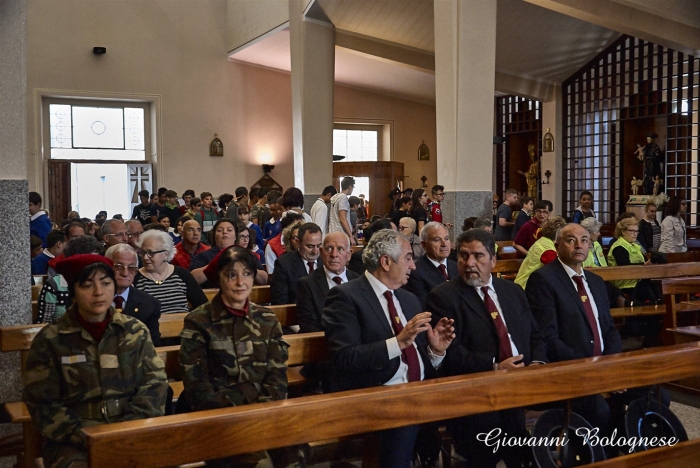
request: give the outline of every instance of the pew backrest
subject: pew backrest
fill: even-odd
[[[605,281],[626,280],[656,279],[659,278],[675,278],[687,276],[700,276],[700,262],[684,262],[686,263],[662,264],[636,265],[595,268],[587,268],[587,270],[599,276]]]
[[[260,305],[270,304],[271,300],[270,285],[261,285],[259,286],[254,286],[250,296],[250,301]],[[209,289],[205,289],[203,290],[206,296],[209,301],[217,294],[219,290],[214,288]]]

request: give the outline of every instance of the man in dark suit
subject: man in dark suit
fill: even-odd
[[[138,270],[137,261],[137,254],[129,244],[117,244],[106,251],[105,256],[113,261],[116,282],[114,304],[116,310],[139,320],[147,326],[154,346],[161,346],[159,327],[159,319],[161,315],[161,305],[160,301],[148,294],[131,286]]]
[[[458,273],[449,281],[438,286],[429,293],[426,306],[433,314],[433,323],[442,318],[453,319],[456,337],[440,369],[440,375],[459,375],[501,369],[514,369],[533,364],[543,364],[547,361],[545,345],[522,288],[509,281],[493,278],[491,272],[496,263],[495,238],[486,231],[473,229],[462,233],[457,239],[458,253]],[[527,447],[502,447],[495,453],[492,447],[477,439],[477,434],[485,434],[495,429],[514,437],[527,437],[524,410],[517,408],[465,417],[450,421],[449,426],[457,453],[465,457],[470,467],[495,467],[500,460],[504,459],[508,467],[519,466],[530,451]]]
[[[313,223],[306,223],[299,227],[297,236],[299,241],[299,250],[282,255],[276,260],[270,284],[271,300],[272,304],[291,304],[296,302],[296,286],[299,279],[308,275],[320,267],[318,260],[322,245],[322,233],[320,227]]]
[[[360,275],[347,269],[346,266],[352,252],[349,239],[345,233],[337,231],[324,236],[321,254],[323,265],[312,273],[298,280],[296,298],[296,314],[301,333],[324,331],[321,322],[321,318],[326,298],[330,290],[336,286],[358,278]]]
[[[412,271],[408,281],[404,288],[417,296],[424,308],[428,293],[436,287],[458,276],[456,263],[448,257],[451,251],[451,244],[448,231],[441,223],[435,222],[427,223],[421,232],[421,245],[425,251],[424,255],[420,257],[416,263],[416,269]]]
[[[555,362],[617,353],[621,352],[621,338],[614,325],[604,282],[600,277],[582,268],[582,263],[586,260],[591,242],[588,231],[578,224],[570,223],[559,229],[555,243],[558,259],[534,272],[529,278],[526,292],[533,314],[539,325],[547,344],[547,355],[550,361]],[[604,432],[609,428],[610,408],[601,394],[572,400],[572,409]]]
[[[445,351],[454,337],[452,321],[446,318],[438,321],[434,328],[430,326],[431,313],[422,311],[420,303],[414,295],[399,288],[405,284],[411,271],[415,268],[409,243],[395,231],[382,230],[374,234],[362,255],[367,271],[359,278],[331,289],[323,311],[322,322],[333,361],[330,386],[333,391],[338,391],[419,381],[434,376],[445,355]],[[379,466],[405,468],[410,466],[418,425],[379,432],[373,440],[379,445]]]

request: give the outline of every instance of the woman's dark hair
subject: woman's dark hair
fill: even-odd
[[[221,224],[225,223],[229,223],[234,227],[236,240],[238,236],[238,228],[235,221],[225,218],[219,218],[216,222],[211,230],[207,234],[208,239],[210,247],[216,247],[215,242],[215,233],[217,229]]]
[[[425,190],[421,188],[414,190],[411,199],[412,197],[412,206],[410,212],[412,214],[416,212],[419,208],[424,209],[420,201],[420,200],[422,196],[425,192]]]
[[[256,241],[256,234],[254,230],[249,228],[242,223],[240,221],[237,225],[237,239],[244,231],[249,233],[249,241],[247,249],[251,250]]]
[[[397,198],[394,203],[394,209],[399,210],[403,204],[405,204],[411,201],[412,199],[411,197],[407,196],[404,196]]]
[[[304,202],[304,198],[303,194],[299,188],[293,187],[289,187],[284,193],[282,197],[282,204],[284,208],[288,209],[298,207],[303,209]]]
[[[462,232],[465,232],[471,229],[474,229],[475,225],[476,222],[478,218],[476,217],[469,217],[464,220],[462,228],[461,227]]]
[[[221,276],[221,273],[230,271],[236,263],[242,263],[244,267],[250,270],[253,274],[253,281],[257,273],[255,257],[250,251],[238,246],[234,246],[229,248],[223,253],[219,259],[217,267],[217,275]]]
[[[177,220],[174,227],[176,230],[178,223],[182,223],[184,226],[184,223],[192,219],[188,216],[182,216],[177,219]]]
[[[69,284],[68,290],[69,296],[72,300],[75,296],[75,287],[81,285],[96,274],[100,272],[104,273],[116,286],[116,283],[114,271],[110,266],[102,262],[95,262],[83,268],[77,276],[72,284]],[[87,235],[82,237],[88,237]],[[80,239],[78,238],[74,240]]]
[[[73,239],[68,242],[63,251],[64,256],[67,257],[77,254],[83,254],[100,253],[100,242],[94,237],[85,235]]]
[[[374,233],[384,229],[392,229],[392,223],[390,219],[380,218],[372,223],[367,229],[363,230],[363,235],[365,246],[369,241]]]
[[[234,199],[234,195],[227,193],[223,194],[218,197],[218,205],[220,209],[224,210],[226,209],[228,204]]]
[[[282,218],[280,224],[280,229],[283,230],[292,224],[299,221],[303,221],[303,215],[297,212],[289,211]]]
[[[681,197],[675,196],[671,196],[664,209],[664,216],[678,216],[681,210],[681,204],[682,200]]]

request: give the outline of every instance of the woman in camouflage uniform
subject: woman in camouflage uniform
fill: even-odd
[[[221,285],[219,292],[210,302],[196,309],[186,317],[181,335],[181,345],[179,358],[184,390],[178,401],[178,412],[195,411],[244,405],[285,399],[287,395],[287,372],[288,345],[283,339],[281,326],[273,312],[249,301],[256,272],[256,262],[250,251],[237,246],[232,246],[220,252],[210,263],[204,272],[210,282]],[[249,454],[208,462],[208,466],[225,467],[258,467],[273,466],[303,466],[303,454],[294,448]]]
[[[95,254],[77,254],[56,263],[56,269],[66,279],[73,304],[57,322],[46,326],[34,339],[26,362],[23,398],[35,424],[45,439],[42,453],[46,467],[87,467],[86,440],[80,430],[85,426],[163,416],[168,385],[162,360],[157,356],[145,325],[133,318],[116,312],[111,306],[114,297],[115,279],[110,260]]]

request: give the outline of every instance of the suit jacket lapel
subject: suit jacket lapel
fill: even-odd
[[[572,297],[572,300],[578,307],[585,320],[587,320],[586,313],[581,298],[578,293],[570,278],[559,261],[555,260],[554,262],[557,276],[565,290],[569,292]]]
[[[329,289],[328,283],[326,278],[325,271],[322,266],[319,266],[317,270],[314,271],[314,280],[317,286],[322,293],[324,297],[328,295]]]
[[[393,330],[374,291],[368,279],[362,274],[358,280],[360,288],[363,292],[363,297],[366,301],[369,307],[375,314],[378,321],[381,325],[388,337],[394,336]]]
[[[471,310],[479,319],[483,320],[492,331],[496,334],[496,329],[492,318],[491,318],[483,300],[479,295],[475,288],[468,285],[460,277],[458,285],[462,291],[461,298]]]

